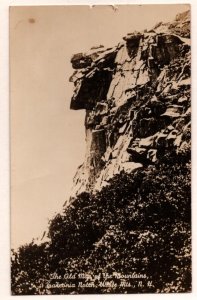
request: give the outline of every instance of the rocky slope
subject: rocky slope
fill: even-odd
[[[74,83],[74,93],[71,103],[71,109],[86,109],[85,123],[86,137],[86,154],[84,163],[80,166],[74,179],[73,196],[77,195],[84,191],[94,191],[102,189],[114,175],[118,174],[123,170],[130,173],[149,164],[154,164],[165,152],[174,151],[179,152],[190,146],[190,139],[189,135],[190,125],[190,39],[184,37],[189,35],[189,12],[178,15],[172,24],[158,24],[154,29],[147,32],[130,34],[123,38],[123,41],[113,48],[107,49],[100,47],[85,54],[81,53],[74,55],[71,60],[75,72],[69,80]],[[184,28],[182,37],[176,33],[181,33]]]

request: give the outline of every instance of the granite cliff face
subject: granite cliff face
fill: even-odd
[[[151,165],[158,161],[165,153],[186,151],[190,146],[190,103],[190,66],[189,11],[177,16],[174,22],[170,24],[159,23],[152,30],[141,33],[136,32],[128,35],[115,47],[106,49],[102,46],[92,48],[89,53],[83,53],[75,54],[71,60],[72,65],[75,70],[70,80],[74,85],[74,92],[71,102],[71,109],[77,110],[86,109],[85,127],[86,133],[86,154],[84,162],[78,169],[74,179],[72,195],[77,195],[84,191],[94,191],[102,189],[114,175],[118,174],[123,170],[128,173],[132,173],[136,169]]]

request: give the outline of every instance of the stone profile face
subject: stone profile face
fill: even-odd
[[[78,170],[74,180],[73,195],[77,195],[83,191],[92,191],[101,190],[115,174],[119,174],[123,170],[128,173],[132,173],[136,168],[142,168],[148,164],[152,165],[158,161],[162,153],[173,151],[177,152],[182,151],[186,147],[190,147],[190,138],[187,133],[190,127],[190,50],[190,16],[188,11],[177,16],[174,22],[167,24],[159,23],[151,31],[129,33],[117,46],[112,48],[94,47],[87,53],[74,54],[70,62],[75,70],[70,80],[74,85],[74,92],[70,105],[71,109],[86,109],[85,125],[87,146],[85,160]]]

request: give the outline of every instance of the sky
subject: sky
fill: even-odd
[[[40,237],[47,226],[48,222],[57,212],[61,211],[64,203],[69,197],[72,181],[78,166],[82,164],[85,153],[85,137],[84,120],[85,110],[74,111],[70,110],[70,102],[73,91],[73,86],[69,79],[73,72],[70,60],[73,54],[88,51],[91,47],[101,45],[108,47],[113,46],[120,42],[123,36],[135,30],[139,31],[153,27],[159,21],[167,22],[173,20],[176,14],[190,9],[187,5],[122,5],[115,9],[111,6],[98,6],[91,8],[87,6],[35,6],[11,7],[10,12],[10,60],[11,142],[11,246],[15,248],[25,243],[31,242],[32,238]]]

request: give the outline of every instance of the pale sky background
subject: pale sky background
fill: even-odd
[[[92,47],[102,44],[107,47],[116,45],[126,34],[135,30],[142,30],[150,28],[160,21],[168,22],[174,19],[176,14],[190,9],[187,5],[134,5],[126,6],[122,5],[116,10],[109,6],[98,6],[91,9],[87,6],[76,6],[72,7],[56,6],[13,7],[10,11],[10,86],[11,104],[11,241],[12,247],[17,247],[41,235],[47,227],[48,220],[57,212],[61,211],[63,204],[69,195],[72,184],[72,180],[77,168],[83,161],[85,149],[84,111],[73,111],[69,109],[73,88],[72,84],[68,81],[73,72],[70,59],[73,54],[86,51]]]

